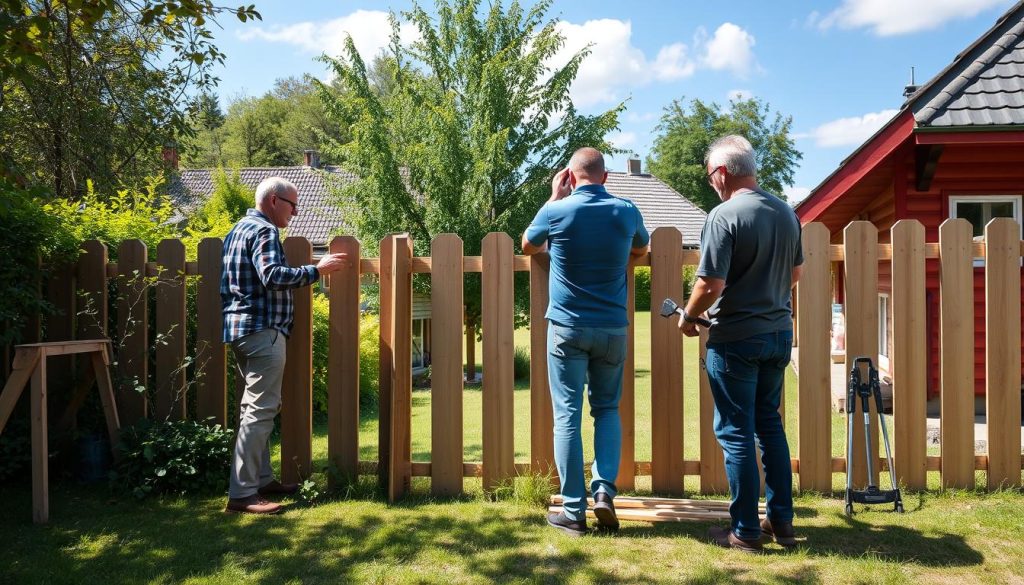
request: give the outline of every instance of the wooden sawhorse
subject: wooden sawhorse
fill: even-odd
[[[38,524],[47,523],[49,515],[48,484],[48,453],[46,384],[46,358],[50,356],[77,354],[88,354],[99,390],[105,416],[112,449],[116,449],[120,427],[109,370],[109,340],[82,340],[17,345],[12,371],[0,395],[0,432],[2,432],[26,384],[31,380],[31,426],[33,505],[33,521]]]

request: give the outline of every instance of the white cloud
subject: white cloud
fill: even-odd
[[[643,112],[645,113],[628,112],[625,117],[626,121],[633,123],[640,123],[653,121],[660,115],[655,112]]]
[[[784,188],[784,192],[790,205],[795,205],[807,197],[810,193],[811,189],[807,187],[796,186]]]
[[[753,97],[753,93],[749,90],[743,89],[736,89],[730,90],[727,94],[727,99],[729,102],[738,101],[743,101],[749,99]]]
[[[758,67],[752,51],[756,40],[748,31],[732,23],[726,22],[719,27],[707,43],[702,61],[704,65],[711,69],[718,70],[728,70],[743,78]]]
[[[248,27],[237,34],[242,41],[261,40],[295,45],[310,53],[325,53],[330,56],[342,56],[345,38],[350,35],[363,60],[368,62],[390,43],[391,26],[388,12],[378,11],[358,10],[346,16],[320,22],[302,22],[289,25],[272,26],[265,29],[261,27]],[[418,39],[418,32],[411,24],[403,23],[400,30],[400,37],[403,43],[410,43]]]
[[[820,18],[814,13],[808,17],[808,24],[815,24],[823,30],[836,26],[843,28],[870,28],[874,34],[881,36],[899,35],[933,29],[953,20],[970,18],[993,7],[1009,5],[1009,0],[844,0],[842,5],[832,12]]]
[[[609,135],[608,140],[611,144],[619,148],[625,148],[635,144],[637,140],[637,133],[630,131],[621,131]]]
[[[817,146],[824,147],[856,146],[865,141],[894,116],[899,110],[890,109],[874,113],[869,113],[864,115],[837,119],[821,125],[808,133],[794,135],[795,138],[812,138]]]

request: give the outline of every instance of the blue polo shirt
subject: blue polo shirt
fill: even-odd
[[[547,242],[550,261],[549,286],[549,304],[545,318],[559,325],[570,327],[622,327],[628,325],[626,308],[627,296],[626,270],[631,249],[646,246],[650,240],[641,215],[633,202],[609,194],[603,185],[582,185],[562,200],[545,203],[526,230],[526,237],[531,244],[539,246]]]

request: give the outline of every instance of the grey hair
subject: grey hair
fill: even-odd
[[[258,207],[260,205],[268,204],[270,196],[285,194],[283,193],[293,192],[297,193],[297,189],[293,183],[281,177],[268,177],[260,182],[255,191],[255,201]]]
[[[710,145],[705,160],[706,166],[717,168],[722,166],[726,168],[728,175],[738,177],[756,177],[756,162],[753,147],[747,139],[738,135],[728,135],[717,139]]]

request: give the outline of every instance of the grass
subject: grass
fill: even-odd
[[[842,514],[842,500],[832,495],[802,494],[796,498],[797,530],[806,539],[797,550],[786,552],[772,544],[766,555],[752,556],[716,548],[705,540],[708,522],[651,525],[625,522],[618,537],[571,539],[545,526],[540,502],[547,497],[547,481],[526,477],[499,491],[497,502],[482,495],[478,479],[466,479],[467,496],[452,500],[430,499],[428,478],[414,478],[412,495],[394,506],[381,501],[368,476],[352,492],[329,495],[315,506],[293,503],[284,515],[268,519],[223,514],[224,497],[157,498],[140,502],[111,495],[105,488],[56,483],[51,486],[51,524],[31,525],[31,494],[28,483],[0,486],[0,499],[9,511],[0,517],[0,583],[333,583],[356,582],[379,583],[678,583],[1024,583],[1024,495],[1019,491],[988,493],[949,490],[907,495],[907,514],[899,516],[881,509],[859,511],[851,520]],[[649,316],[640,313],[637,320],[637,459],[650,459],[650,353]],[[696,344],[687,340],[685,349],[685,452],[687,459],[698,459]],[[413,393],[413,459],[429,461],[431,416],[429,390]],[[465,395],[465,460],[479,462],[482,406],[480,388],[467,388]],[[516,459],[527,461],[529,445],[529,387],[518,382],[515,393]],[[786,384],[786,424],[794,454],[797,448],[795,378],[790,371]],[[361,425],[361,459],[376,459],[377,423],[367,418]],[[318,469],[326,464],[327,439],[323,425],[316,425],[313,455]],[[845,417],[833,415],[833,453],[842,453]],[[516,331],[516,345],[528,345],[528,331]],[[687,477],[686,487],[691,493],[698,488],[698,478]],[[638,477],[638,493],[649,493],[649,483]],[[585,444],[589,453],[590,433],[585,424]],[[845,476],[834,474],[837,489]],[[928,474],[937,489],[937,474]]]

